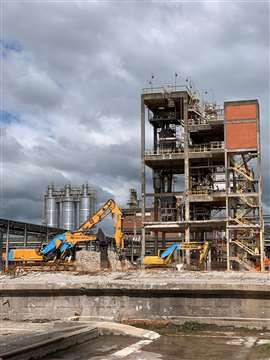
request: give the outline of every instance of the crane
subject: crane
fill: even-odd
[[[113,199],[109,199],[97,212],[88,219],[74,232],[68,231],[64,233],[56,235],[43,249],[39,251],[36,249],[11,249],[9,252],[9,261],[13,262],[18,261],[28,261],[39,262],[48,261],[59,258],[61,259],[65,259],[70,256],[72,252],[75,252],[76,246],[77,244],[86,242],[99,240],[99,237],[95,234],[90,233],[91,229],[100,222],[108,215],[111,214],[114,219],[114,227],[115,229],[114,236],[116,247],[119,253],[123,250],[124,246],[123,231],[122,232],[123,214],[121,209]]]

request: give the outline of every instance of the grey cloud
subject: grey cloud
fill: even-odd
[[[269,168],[269,3],[259,3],[228,2],[174,3],[138,2],[125,4],[80,2],[57,3],[13,1],[5,4],[5,33],[8,38],[19,41],[24,50],[19,54],[10,54],[4,65],[9,72],[6,77],[5,105],[11,112],[20,113],[22,132],[13,123],[11,128],[17,131],[6,143],[7,150],[6,167],[18,166],[18,174],[6,188],[6,198],[21,201],[30,199],[29,207],[34,209],[29,218],[36,213],[41,194],[48,183],[54,181],[60,184],[69,180],[83,182],[87,180],[99,188],[100,200],[126,191],[126,197],[119,200],[124,203],[128,195],[128,184],[139,184],[140,89],[146,85],[151,73],[155,74],[154,85],[174,80],[174,71],[178,72],[182,82],[189,75],[200,89],[214,89],[215,96],[221,104],[224,100],[258,98],[261,106],[262,140],[264,179],[264,207],[270,207],[268,174]],[[6,210],[12,209],[14,216],[19,216],[22,209],[19,205],[17,211],[11,203]],[[104,138],[104,143],[97,143],[95,135]],[[36,77],[27,72],[28,67],[36,71]],[[62,127],[57,124],[66,119],[66,126]],[[11,58],[14,66],[9,69]]]

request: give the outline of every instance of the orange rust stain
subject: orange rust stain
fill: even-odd
[[[257,104],[243,104],[239,105],[229,105],[225,106],[225,116],[226,120],[230,120],[249,119],[256,119],[257,115]]]
[[[257,127],[256,122],[251,122],[249,123],[245,123],[227,124],[226,127],[226,147],[229,149],[257,148]]]

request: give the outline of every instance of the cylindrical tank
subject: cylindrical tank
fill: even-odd
[[[76,199],[74,202],[74,221],[75,229],[76,229],[80,226],[79,215],[80,217],[79,206],[79,200],[77,201]]]
[[[137,193],[136,189],[130,188],[129,191],[129,199],[128,204],[129,208],[136,208],[138,206],[138,202]]]
[[[90,197],[90,216],[94,214],[96,210],[96,202],[95,193],[93,192],[89,195]]]
[[[47,194],[45,198],[45,208],[46,224],[49,226],[53,227],[57,227],[58,223],[57,208],[56,200],[53,195],[54,187],[53,185],[49,185],[48,188]]]
[[[80,225],[84,223],[89,217],[91,213],[91,194],[88,194],[88,186],[87,184],[83,184],[82,187],[82,194],[80,198]]]
[[[68,230],[74,230],[75,226],[74,221],[74,207],[73,200],[70,194],[71,190],[71,186],[68,184],[66,185],[65,186],[65,196],[63,202],[63,227]]]

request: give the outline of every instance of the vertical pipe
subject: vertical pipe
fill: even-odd
[[[143,261],[145,254],[145,229],[144,225],[145,219],[145,163],[144,159],[145,151],[145,110],[144,97],[145,96],[141,95],[141,219],[142,223],[141,228],[141,255],[142,263],[143,265]],[[144,268],[144,265],[141,267]]]
[[[154,202],[153,200],[154,210],[154,221],[158,221],[158,199],[155,195],[154,197]],[[153,125],[154,139],[153,137],[154,152],[156,155],[157,151],[157,129],[155,125]],[[154,254],[156,255],[158,252],[158,232],[154,232]],[[156,183],[156,176],[160,176],[154,171],[153,170],[154,184],[154,191],[156,194],[156,190],[157,192],[155,181]]]
[[[225,217],[226,217],[225,222],[225,226],[226,226],[225,230],[226,236],[225,234],[226,240],[226,265],[227,271],[230,271],[230,249],[229,228],[229,214],[230,216],[229,209],[229,200],[228,196],[230,184],[230,173],[228,170],[230,163],[228,163],[227,139],[227,127],[226,129],[227,124],[225,107],[225,103],[224,105],[224,125],[223,129],[224,133],[224,156],[225,176],[225,200],[226,204]]]
[[[134,258],[134,239],[136,239],[137,233],[137,229],[136,214],[136,210],[135,208],[133,215],[133,234],[131,246],[131,260],[133,264]]]
[[[24,248],[28,247],[27,246],[27,224],[25,224],[24,229]]]
[[[230,271],[230,248],[229,229],[229,200],[228,196],[230,184],[230,173],[228,170],[228,153],[226,147],[224,151],[225,161],[225,182],[226,202],[226,218],[225,223],[226,221],[226,252],[227,260],[226,258],[227,266],[227,271]],[[226,130],[225,133],[226,135]]]
[[[261,271],[265,271],[264,256],[264,223],[263,219],[262,202],[262,186],[261,165],[261,153],[260,132],[260,111],[258,101],[256,106],[257,110],[257,160],[258,158],[257,165],[258,182],[259,202],[259,212],[260,234],[260,259]]]
[[[6,262],[5,267],[7,271],[9,266],[8,262],[9,248],[9,240],[10,226],[9,219],[7,225],[6,240]]]
[[[184,99],[184,107],[183,111],[184,123],[184,160],[185,182],[185,234],[185,242],[189,243],[190,241],[190,227],[189,223],[190,219],[189,195],[189,143],[188,122],[188,103],[187,94]],[[186,259],[187,265],[190,265],[190,252],[188,249],[186,252]]]
[[[62,196],[59,201],[59,214],[58,223],[60,228],[63,228],[63,201]]]

